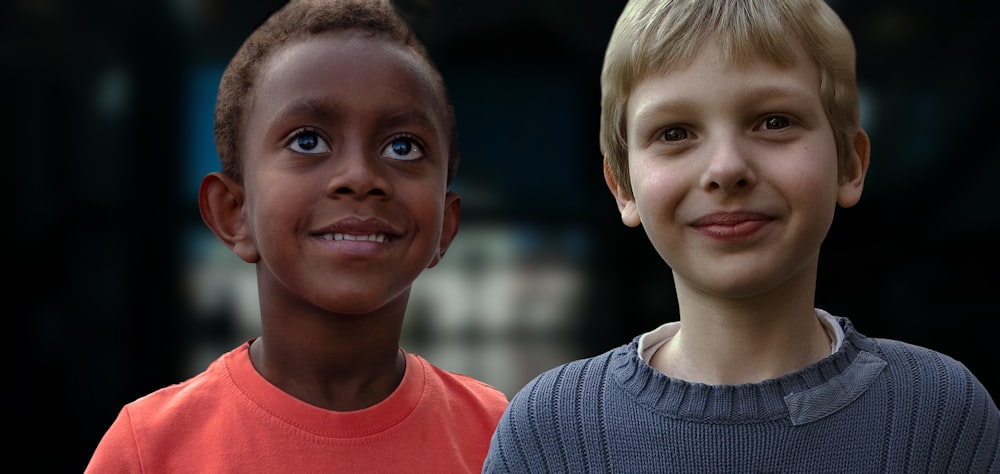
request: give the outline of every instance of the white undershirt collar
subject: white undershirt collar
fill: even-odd
[[[649,364],[654,353],[674,336],[680,328],[680,321],[673,321],[662,325],[651,331],[645,333],[640,336],[637,349],[639,357],[645,362]],[[831,341],[831,354],[835,353],[839,349],[843,342],[845,335],[843,329],[838,322],[836,318],[822,309],[816,308],[815,310],[816,314],[827,333]]]

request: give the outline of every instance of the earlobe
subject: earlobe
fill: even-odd
[[[608,158],[605,156],[603,162],[603,168],[605,180],[608,187],[615,198],[623,223],[627,226],[632,227],[637,227],[641,222],[636,207],[634,199],[630,193],[618,184],[610,165]]]
[[[433,268],[439,263],[457,234],[461,215],[461,199],[459,195],[450,191],[446,193],[443,220],[438,252],[434,256],[427,268]]]
[[[249,263],[256,263],[260,258],[255,245],[247,231],[248,225],[243,214],[244,194],[243,186],[220,172],[214,172],[204,176],[199,189],[199,209],[202,219],[212,232],[227,246],[243,260]]]
[[[870,163],[870,141],[866,132],[862,129],[858,129],[853,144],[852,152],[849,158],[849,162],[840,181],[837,204],[844,208],[852,207],[859,201],[863,190],[864,182]]]

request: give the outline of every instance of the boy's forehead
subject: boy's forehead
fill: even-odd
[[[309,56],[323,55],[329,57],[337,56],[340,61],[356,60],[361,65],[373,59],[390,60],[422,77],[429,82],[434,83],[436,77],[435,70],[429,60],[412,48],[406,45],[375,33],[357,29],[348,29],[326,32],[297,38],[285,43],[273,51],[261,67],[262,71],[274,71],[295,62],[303,62]]]
[[[762,65],[782,71],[779,75],[796,70],[810,70],[816,73],[818,79],[819,65],[809,57],[801,46],[792,47],[792,56],[776,54],[766,51],[755,51],[745,56],[717,39],[707,42],[687,55],[674,57],[670,63],[651,61],[648,69],[637,76],[631,87],[630,94],[642,83],[651,78],[680,74],[697,65],[703,74],[738,74],[743,71]]]
[[[421,110],[434,112],[444,120],[446,116],[447,102],[443,84],[428,60],[407,46],[367,32],[356,30],[342,30],[303,38],[287,43],[273,53],[261,67],[253,95],[257,100],[268,96],[279,88],[307,96],[312,92],[318,96],[338,89],[330,86],[335,80],[338,87],[344,86],[344,81],[360,81],[372,93],[392,89],[395,94],[384,94],[397,98],[401,104],[415,100]]]
[[[810,59],[803,45],[790,38],[788,42],[784,43],[780,50],[763,47],[748,48],[732,38],[718,35],[710,38],[685,57],[681,56],[675,64],[662,66],[674,69],[681,69],[701,60],[721,69],[741,69],[755,64],[764,63],[780,67],[793,67],[802,62],[807,62],[816,67]]]
[[[746,58],[738,58],[727,54],[717,46],[707,45],[686,61],[652,71],[634,84],[628,100],[627,109],[630,116],[662,110],[697,110],[705,100],[717,103],[723,99],[746,105],[757,102],[780,98],[804,105],[821,107],[819,66],[802,54],[790,65],[762,53]]]

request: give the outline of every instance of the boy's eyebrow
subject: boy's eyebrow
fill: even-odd
[[[787,99],[803,105],[809,105],[818,103],[818,95],[799,87],[793,86],[764,85],[759,86],[749,85],[743,90],[743,95],[749,101],[758,102],[771,99]],[[671,98],[651,103],[641,107],[634,112],[633,117],[636,121],[640,121],[648,116],[656,116],[662,113],[692,113],[697,111],[701,108],[686,98]]]
[[[791,100],[805,104],[816,103],[819,98],[818,94],[814,94],[800,87],[794,86],[785,86],[765,85],[763,86],[751,86],[747,87],[748,96],[760,99],[782,98]]]
[[[329,101],[309,99],[304,99],[286,104],[277,109],[276,113],[274,114],[277,119],[281,120],[301,115],[319,115],[325,118],[336,116],[335,110],[338,108],[336,104]]]
[[[425,110],[407,107],[399,109],[398,113],[388,114],[383,122],[389,125],[412,123],[416,122],[420,126],[429,130],[437,130],[438,127],[443,126],[443,123],[439,124],[435,124],[435,122]]]
[[[632,117],[637,121],[641,121],[648,116],[656,116],[664,112],[679,113],[695,112],[698,108],[692,102],[686,99],[668,99],[666,100],[658,101],[642,106],[636,110]]]

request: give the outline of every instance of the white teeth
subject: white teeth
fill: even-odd
[[[323,239],[331,241],[339,241],[343,240],[356,241],[372,241],[380,243],[384,243],[386,239],[385,235],[380,234],[362,235],[356,235],[341,233],[328,233],[321,235]]]

